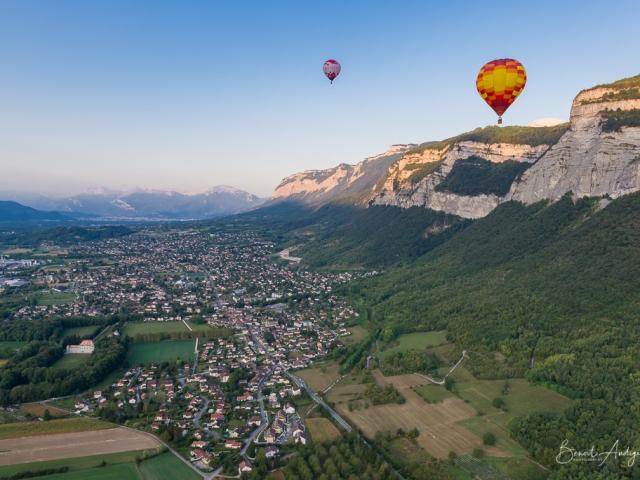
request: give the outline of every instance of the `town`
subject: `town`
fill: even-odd
[[[94,415],[156,435],[194,468],[201,472],[237,474],[251,472],[258,447],[263,448],[264,457],[271,462],[294,445],[305,445],[310,439],[299,409],[312,401],[293,373],[340,347],[339,338],[350,335],[347,327],[357,320],[358,312],[334,291],[353,279],[378,274],[374,272],[317,273],[304,270],[295,262],[284,260],[275,255],[275,244],[249,231],[143,230],[128,236],[68,246],[62,255],[8,262],[4,274],[16,284],[9,294],[19,293],[33,299],[15,310],[13,317],[16,321],[57,318],[75,320],[78,326],[64,329],[66,348],[60,362],[81,368],[107,339],[127,344],[126,368],[116,369],[110,382],[84,394],[70,396],[53,404],[79,415]]]

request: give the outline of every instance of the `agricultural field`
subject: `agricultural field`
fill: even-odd
[[[63,331],[63,337],[73,336],[77,336],[81,338],[92,338],[102,327],[98,325],[89,325],[91,326],[76,327],[72,328],[68,328]]]
[[[456,396],[442,386],[429,383],[426,384],[414,387],[413,386],[413,390],[419,395],[428,403],[439,403],[447,399]]]
[[[99,467],[102,461],[106,462],[106,466],[100,468],[107,468],[119,464],[135,462],[136,457],[142,457],[155,453],[158,449],[150,450],[136,450],[107,454],[84,456],[45,461],[0,466],[0,477],[4,477],[18,474],[27,471],[39,471],[47,469],[66,467],[69,469],[69,473],[79,471],[84,471]],[[49,476],[44,478],[51,478]]]
[[[160,443],[153,437],[138,431],[119,427],[99,430],[78,431],[70,433],[53,433],[42,435],[23,436],[0,440],[0,465],[6,465],[19,464],[86,456],[90,455],[105,454],[135,450],[160,448]]]
[[[460,372],[456,371],[452,376],[466,379],[457,382],[454,388],[456,394],[474,408],[480,415],[464,420],[461,424],[471,431],[479,435],[489,432],[493,433],[498,440],[497,445],[501,445],[515,456],[524,456],[525,452],[523,448],[509,437],[508,423],[515,417],[536,411],[562,411],[571,405],[572,401],[567,397],[538,385],[533,384],[524,379],[509,379],[508,384],[508,393],[504,393],[505,380],[477,380],[472,377],[468,379],[470,374],[462,367]],[[500,398],[504,403],[504,408],[497,408],[492,405],[495,398]]]
[[[321,443],[334,440],[340,437],[341,434],[337,427],[328,419],[323,417],[319,417],[317,418],[306,418],[305,423],[313,441]]]
[[[435,458],[446,458],[451,450],[460,455],[471,452],[475,448],[483,448],[482,439],[458,423],[476,415],[475,409],[457,397],[449,398],[440,403],[428,404],[412,388],[423,385],[428,381],[415,375],[404,375],[385,377],[379,371],[375,371],[374,376],[378,384],[391,383],[406,398],[406,404],[388,404],[348,410],[349,397],[336,404],[337,411],[351,420],[368,438],[373,438],[378,431],[395,431],[400,428],[406,431],[416,428],[421,432],[416,442]],[[508,453],[498,447],[483,446],[488,455],[504,456]],[[331,395],[338,395],[338,386],[335,392],[331,390]]]
[[[152,456],[144,460],[137,466],[135,462],[136,457],[143,457],[151,452],[148,451],[133,451],[116,454],[86,457],[49,462],[41,462],[33,464],[28,464],[34,471],[38,467],[47,468],[46,464],[52,464],[50,468],[69,466],[69,472],[37,477],[47,480],[159,480],[173,479],[196,480],[202,478],[194,472],[172,454],[167,452]],[[106,462],[106,466],[100,466],[102,459]],[[3,467],[0,467],[0,475],[4,474]]]
[[[338,379],[340,378],[339,369],[339,364],[334,361],[329,362],[316,362],[313,367],[297,371],[296,375],[300,376],[310,387],[313,390],[317,392],[322,392]]]
[[[44,422],[33,421],[29,422],[20,422],[4,424],[0,424],[0,440],[10,439],[20,437],[49,435],[50,434],[69,433],[87,431],[93,431],[114,428],[114,424],[91,418],[85,417],[77,417],[73,418],[52,420]]]
[[[20,406],[20,411],[27,414],[37,417],[41,417],[45,415],[45,412],[47,409],[52,417],[63,417],[68,416],[68,412],[51,405],[45,405],[35,402],[37,403],[25,403]]]
[[[168,362],[172,362],[180,359],[184,361],[192,362],[194,358],[194,354],[195,340],[177,340],[175,341],[166,341],[143,343],[134,343],[130,345],[127,355],[127,361],[132,365]]]
[[[74,369],[82,367],[92,356],[88,354],[65,354],[57,361],[50,368],[59,369]]]
[[[55,474],[37,478],[48,480],[134,480],[138,480],[141,478],[138,473],[135,463],[127,463],[125,464],[108,465],[104,467],[97,467],[92,469]]]
[[[191,480],[198,480],[202,478],[171,453],[167,452],[144,461],[140,465],[141,480],[161,480],[168,479]]]
[[[384,350],[380,354],[383,359],[394,353],[399,351],[416,350],[424,350],[428,348],[435,347],[447,343],[446,335],[446,331],[418,332],[400,335],[397,340],[393,342]]]

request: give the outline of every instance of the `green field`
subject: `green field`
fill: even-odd
[[[438,403],[443,401],[448,398],[456,396],[442,386],[431,384],[423,385],[414,387],[414,391],[420,395],[427,403]]]
[[[138,474],[135,463],[124,463],[126,464],[106,465],[108,466],[93,468],[88,470],[72,471],[65,473],[36,477],[48,480],[138,480],[141,478]]]
[[[172,454],[168,452],[144,461],[140,465],[141,478],[144,480],[150,479],[157,480],[171,479],[188,480],[199,480],[201,477],[188,467],[181,461]]]
[[[109,454],[104,454],[80,457],[28,463],[24,464],[10,465],[0,466],[0,477],[13,475],[27,470],[34,471],[42,470],[52,468],[68,467],[70,472],[74,471],[91,469],[100,465],[103,460],[109,465],[111,465],[134,462],[137,456],[143,456],[148,451],[140,450],[135,451],[121,452]]]
[[[19,437],[49,434],[60,433],[67,433],[91,430],[99,430],[113,428],[117,425],[95,419],[86,417],[74,417],[76,418],[57,419],[44,422],[37,421],[23,422],[18,422],[0,425],[0,440]]]
[[[43,291],[36,294],[30,297],[30,299],[35,298],[39,306],[40,305],[49,306],[62,304],[66,304],[71,303],[76,300],[76,294],[67,292],[53,292]]]
[[[68,328],[63,331],[63,336],[66,337],[74,335],[80,336],[78,337],[82,338],[92,338],[98,331],[102,327],[98,325],[91,325],[89,326],[78,327],[72,328]]]
[[[514,417],[522,416],[535,411],[550,411],[559,412],[571,405],[572,401],[568,398],[555,392],[538,385],[533,384],[524,379],[509,379],[509,393],[503,395],[502,390],[505,380],[477,380],[463,367],[459,367],[452,376],[456,380],[455,389],[456,394],[475,408],[480,414],[460,422],[468,429],[479,436],[487,432],[493,433],[498,440],[498,446],[516,457],[523,457],[526,453],[524,449],[511,438],[508,428],[508,424]],[[499,397],[505,402],[505,409],[496,408],[492,405],[493,399]],[[432,385],[426,388],[433,388],[445,391],[444,387]]]
[[[351,331],[351,335],[345,336],[340,337],[340,341],[346,345],[350,345],[361,342],[366,338],[369,333],[367,329],[360,325],[356,325],[348,328],[347,329],[350,333]]]
[[[167,334],[186,333],[190,332],[184,322],[180,321],[159,322],[152,321],[148,322],[134,322],[126,324],[123,330],[124,334],[134,338],[138,336],[153,334]],[[229,333],[228,329],[212,327],[207,324],[197,324],[186,322],[196,334],[201,334],[208,337],[225,336]]]
[[[388,348],[382,351],[381,356],[384,358],[398,351],[405,351],[414,349],[421,350],[447,343],[446,335],[446,331],[441,331],[419,332],[400,335],[396,341],[391,344]]]
[[[179,359],[190,362],[193,361],[195,340],[179,340],[177,341],[167,341],[143,343],[135,343],[130,345],[127,357],[127,361],[132,365],[154,363],[171,362]]]
[[[62,369],[60,368],[71,369],[75,369],[83,366],[92,356],[88,354],[65,354],[64,356],[53,364],[51,368]]]
[[[132,451],[119,453],[58,460],[0,467],[0,476],[7,476],[26,471],[35,471],[50,468],[69,467],[69,472],[36,477],[48,480],[163,480],[168,479],[191,480],[199,480],[199,476],[172,454],[168,452],[157,455],[143,461],[137,466],[135,462],[136,457],[143,456],[147,451]],[[99,466],[104,459],[106,466]]]

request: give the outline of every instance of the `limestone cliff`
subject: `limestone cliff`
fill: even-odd
[[[510,200],[532,203],[541,200],[556,200],[571,191],[574,196],[615,197],[640,190],[640,76],[579,92],[573,103],[568,124],[545,127],[485,127],[439,142],[432,142],[419,145],[398,145],[381,155],[367,159],[355,165],[341,165],[329,170],[304,172],[285,178],[273,194],[273,199],[297,198],[310,203],[323,203],[341,200],[363,205],[391,205],[404,208],[419,206],[468,218],[481,218],[502,202]]]
[[[345,201],[356,203],[369,197],[374,187],[390,166],[401,157],[403,153],[415,145],[393,145],[389,150],[382,154],[368,158],[354,165],[341,164],[336,167],[324,170],[310,170],[288,176],[277,186],[272,196],[272,202],[284,199],[295,199],[311,204],[319,204],[330,201]]]

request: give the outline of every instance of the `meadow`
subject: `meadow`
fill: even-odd
[[[76,369],[82,367],[92,356],[88,354],[65,354],[51,366],[51,368],[58,369]]]
[[[418,332],[407,334],[403,334],[401,335],[385,349],[381,352],[381,356],[383,359],[391,355],[396,352],[403,352],[409,350],[424,350],[428,348],[435,347],[447,343],[446,335],[446,331],[440,331]]]
[[[90,325],[88,326],[76,327],[72,328],[68,328],[63,331],[63,337],[73,336],[77,336],[81,338],[92,338],[98,331],[101,327],[98,325]]]
[[[199,324],[188,322],[176,321],[158,322],[153,320],[148,322],[135,322],[127,323],[122,332],[136,341],[150,341],[159,340],[162,338],[153,338],[163,335],[170,337],[200,336],[210,338],[230,335],[230,330],[218,327],[212,327],[207,324]]]
[[[334,361],[329,361],[325,362],[316,362],[313,367],[297,371],[296,375],[300,376],[309,386],[313,390],[317,392],[321,392],[331,385],[335,381],[340,377],[338,363]]]
[[[341,436],[341,434],[337,427],[328,419],[323,417],[319,417],[315,418],[309,418],[305,419],[306,426],[307,426],[312,439],[315,442],[322,443],[335,440]]]
[[[127,361],[132,365],[156,363],[168,362],[172,362],[179,359],[185,361],[192,362],[194,358],[194,348],[195,344],[194,340],[178,340],[174,341],[168,341],[141,343],[134,343],[130,345],[127,356]]]
[[[369,333],[367,329],[360,325],[356,325],[346,329],[350,332],[350,335],[340,337],[340,342],[346,345],[350,345],[358,343],[364,340]]]

